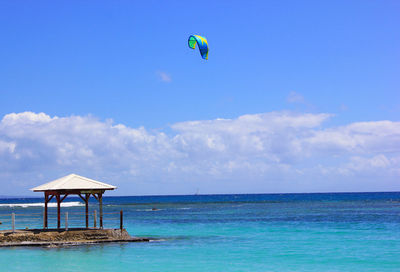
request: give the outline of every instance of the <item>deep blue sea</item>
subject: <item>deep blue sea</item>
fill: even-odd
[[[0,248],[0,271],[97,271],[283,271],[400,271],[400,193],[326,193],[322,194],[281,194],[225,195],[157,196],[129,197],[104,197],[105,227],[119,227],[119,210],[124,211],[124,226],[132,236],[154,237],[154,242],[138,243],[108,244],[54,248]],[[10,214],[15,213],[17,228],[28,228],[42,227],[43,200],[39,198],[0,199],[0,229],[11,229]],[[84,207],[77,198],[67,198],[62,209],[62,226],[64,226],[65,211],[69,214],[69,227],[84,226]],[[50,208],[50,227],[55,227],[55,202]],[[94,199],[90,205],[90,225],[93,226],[93,211],[99,209]]]

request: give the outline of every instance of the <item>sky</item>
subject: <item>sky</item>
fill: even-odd
[[[118,186],[113,195],[149,195],[182,194],[326,192],[400,191],[400,15],[400,1],[200,1],[5,1],[0,1],[0,195],[33,195],[28,189],[71,173],[75,173]],[[203,60],[198,51],[188,48],[187,41],[190,34],[205,35],[209,44],[209,60]]]

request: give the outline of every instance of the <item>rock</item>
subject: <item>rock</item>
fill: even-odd
[[[114,229],[69,229],[68,231],[62,230],[55,230],[33,229],[31,230],[18,230],[14,232],[8,231],[0,231],[0,246],[21,245],[50,245],[54,244],[59,245],[64,245],[88,243],[111,242],[117,242],[146,241],[146,238],[132,238],[126,230]]]

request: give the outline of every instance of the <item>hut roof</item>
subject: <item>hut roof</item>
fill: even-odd
[[[111,185],[81,176],[75,174],[71,174],[58,179],[36,187],[31,189],[31,190],[35,192],[48,191],[74,190],[112,190],[118,187]]]

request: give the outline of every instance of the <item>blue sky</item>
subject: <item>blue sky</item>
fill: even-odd
[[[206,193],[259,192],[400,190],[399,147],[400,87],[400,3],[396,1],[247,1],[102,1],[1,1],[0,6],[0,95],[0,170],[0,183],[13,182],[14,186],[2,194],[25,194],[25,188],[73,172],[115,183],[124,189],[125,194],[165,194],[202,192]],[[95,145],[77,140],[78,133],[64,139],[66,122],[70,131],[81,131],[79,124],[102,126],[104,139]],[[187,48],[187,38],[192,33],[207,37],[210,49],[208,61],[202,60],[198,52]],[[265,121],[294,119],[283,129]],[[361,163],[367,168],[372,165],[386,165],[367,175],[360,167]],[[101,148],[109,145],[109,132],[124,146]],[[271,135],[293,135],[282,143],[272,141]],[[337,135],[322,147],[318,135]],[[224,131],[212,126],[221,127],[218,117],[231,122]],[[136,136],[123,136],[119,124]],[[293,154],[293,143],[305,157]],[[312,118],[311,123],[300,123],[303,118]],[[359,129],[360,122],[368,127],[367,131]],[[130,162],[118,162],[118,157],[125,157]],[[59,140],[43,140],[50,135]],[[344,141],[351,144],[347,148],[340,145]],[[331,181],[320,173],[330,173]],[[142,132],[141,141],[133,139]],[[71,145],[67,158],[65,147]],[[324,170],[315,170],[320,163]],[[344,175],[345,168],[353,171]],[[359,138],[369,134],[368,140]],[[169,152],[161,152],[167,145]],[[234,168],[248,164],[248,168]],[[114,163],[120,167],[109,167]]]

